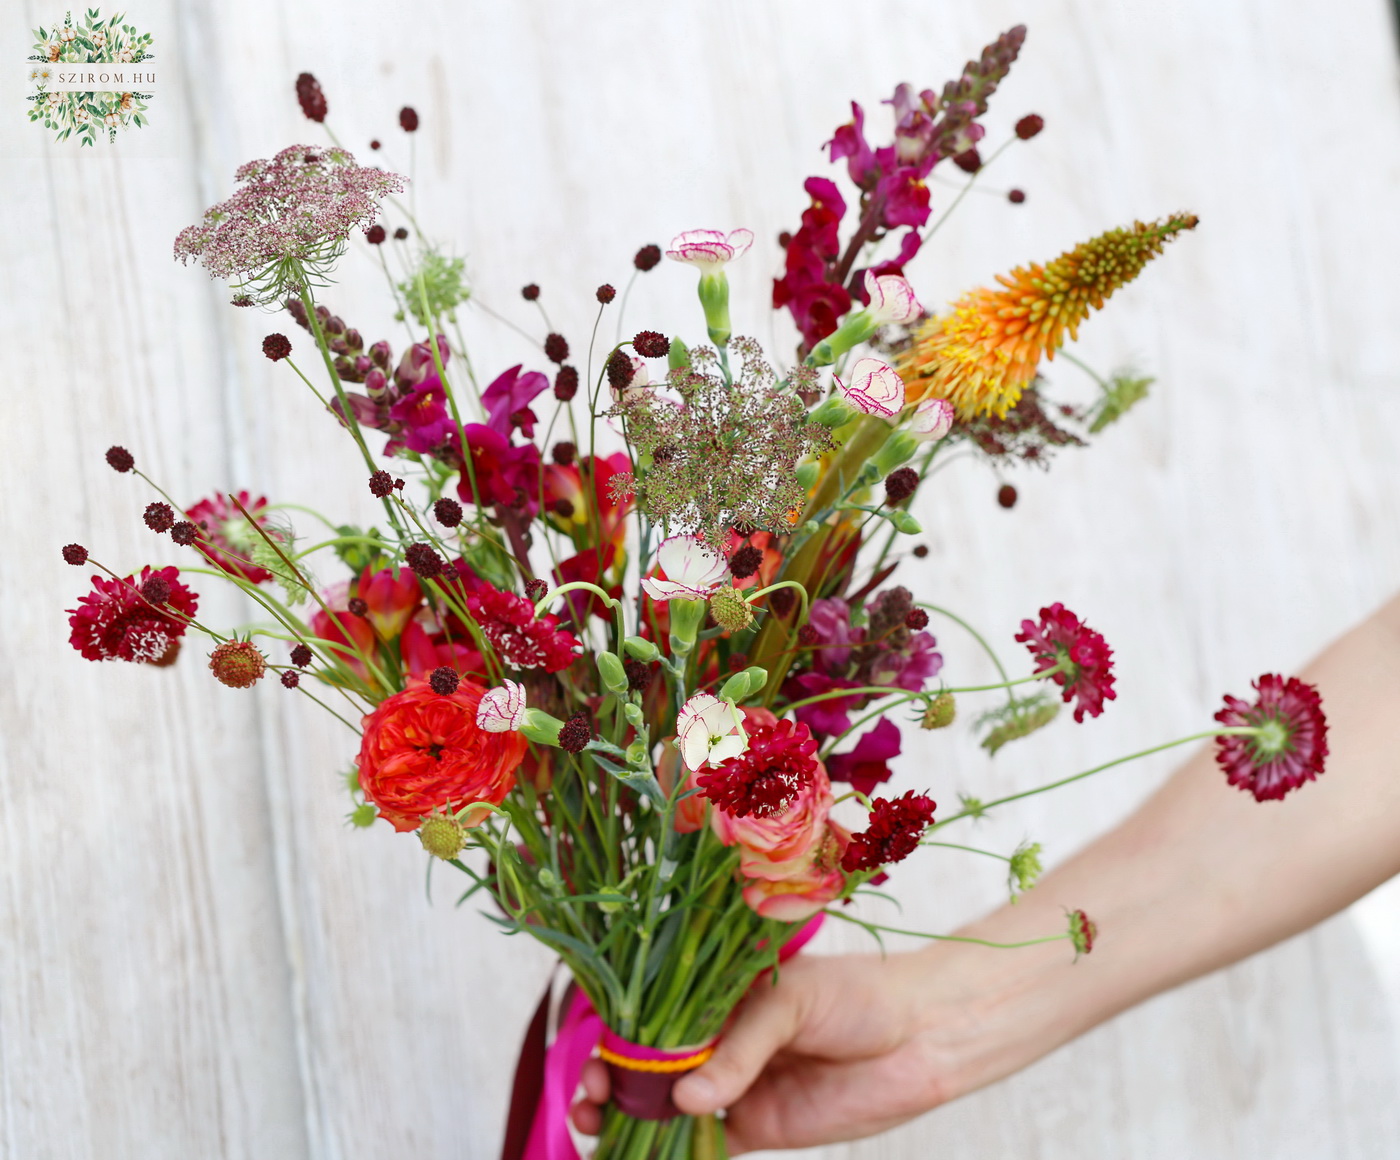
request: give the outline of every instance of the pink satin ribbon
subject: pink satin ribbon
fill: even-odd
[[[632,1044],[611,1032],[581,990],[576,989],[545,1057],[543,1083],[522,1160],[581,1160],[569,1131],[569,1109],[580,1080],[583,1067],[606,1035],[609,1049],[638,1060],[668,1060],[691,1053],[664,1051]],[[779,962],[786,962],[806,946],[821,928],[825,915],[818,913],[785,943],[779,952]]]

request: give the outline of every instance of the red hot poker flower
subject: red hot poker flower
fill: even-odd
[[[178,569],[171,565],[155,571],[147,565],[139,575],[111,581],[98,576],[92,578],[93,591],[79,599],[78,608],[70,610],[70,644],[86,658],[94,661],[118,659],[130,662],[156,663],[167,654],[186,630],[185,618],[193,617],[198,607],[198,596],[180,581]],[[164,605],[158,608],[141,596],[140,587],[152,579],[160,579],[169,585],[170,592]]]
[[[917,848],[925,830],[933,818],[936,805],[929,797],[910,791],[895,799],[876,798],[872,803],[868,828],[863,832],[852,835],[841,861],[842,868],[850,873],[875,869],[904,860]]]
[[[815,755],[818,745],[806,725],[783,720],[752,730],[746,752],[697,777],[696,783],[711,802],[735,817],[772,817],[782,814],[813,779],[818,765]]]
[[[416,829],[427,816],[439,810],[455,810],[474,802],[500,803],[515,784],[515,771],[525,755],[528,741],[518,732],[491,733],[476,726],[477,710],[485,688],[466,679],[449,695],[439,694],[425,680],[413,679],[405,690],[388,698],[363,720],[364,735],[358,760],[360,785],[367,797],[399,832]],[[485,819],[485,811],[464,820],[469,827]]]
[[[1225,696],[1225,707],[1214,715],[1225,726],[1253,726],[1261,731],[1253,735],[1219,735],[1216,759],[1227,774],[1229,783],[1253,794],[1257,801],[1278,800],[1322,772],[1328,752],[1326,719],[1316,688],[1293,677],[1265,673],[1253,683],[1259,695],[1253,704],[1232,696]]]
[[[1040,610],[1040,621],[1023,620],[1016,641],[1025,643],[1037,662],[1037,674],[1065,663],[1067,667],[1052,677],[1063,689],[1063,700],[1067,703],[1077,698],[1074,716],[1076,722],[1082,722],[1086,713],[1092,717],[1100,716],[1105,701],[1115,699],[1112,653],[1103,636],[1082,622],[1059,601]]]

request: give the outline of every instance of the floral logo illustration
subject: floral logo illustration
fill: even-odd
[[[140,90],[141,86],[154,87],[154,72],[137,66],[153,61],[153,35],[140,32],[120,13],[105,20],[96,8],[87,10],[84,21],[75,24],[71,11],[66,13],[62,26],[34,29],[35,47],[28,79],[37,87],[29,98],[29,119],[55,131],[57,142],[74,136],[84,146],[94,145],[99,133],[106,132],[110,144],[115,142],[118,130],[147,125],[146,111],[153,93]],[[97,70],[88,65],[107,66]]]

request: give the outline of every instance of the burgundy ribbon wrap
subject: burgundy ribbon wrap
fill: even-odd
[[[609,1066],[615,1103],[627,1114],[639,1119],[665,1119],[679,1114],[670,1097],[677,1078],[708,1060],[715,1044],[679,1051],[665,1051],[632,1043],[609,1030],[581,990],[571,984],[562,1001],[563,1012],[553,1043],[545,1049],[551,992],[548,986],[527,1031],[516,1070],[502,1160],[580,1160],[568,1128],[568,1113],[584,1065],[597,1049]],[[779,961],[784,963],[802,949],[820,929],[825,915],[818,913],[781,947]]]

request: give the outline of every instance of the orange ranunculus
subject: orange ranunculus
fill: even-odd
[[[476,726],[477,709],[485,688],[465,679],[454,694],[444,696],[433,691],[426,681],[414,679],[405,690],[386,699],[363,720],[364,733],[358,763],[361,789],[398,831],[415,830],[427,815],[442,809],[457,809],[474,802],[500,803],[515,784],[515,771],[526,753],[527,741],[519,732],[490,733]],[[467,816],[466,825],[478,824],[487,814],[481,810],[476,817]]]
[[[745,903],[761,917],[787,922],[799,922],[807,920],[839,896],[845,886],[845,877],[839,869],[825,870],[814,864],[804,873],[796,877],[775,881],[763,879],[750,879],[742,891]]]

